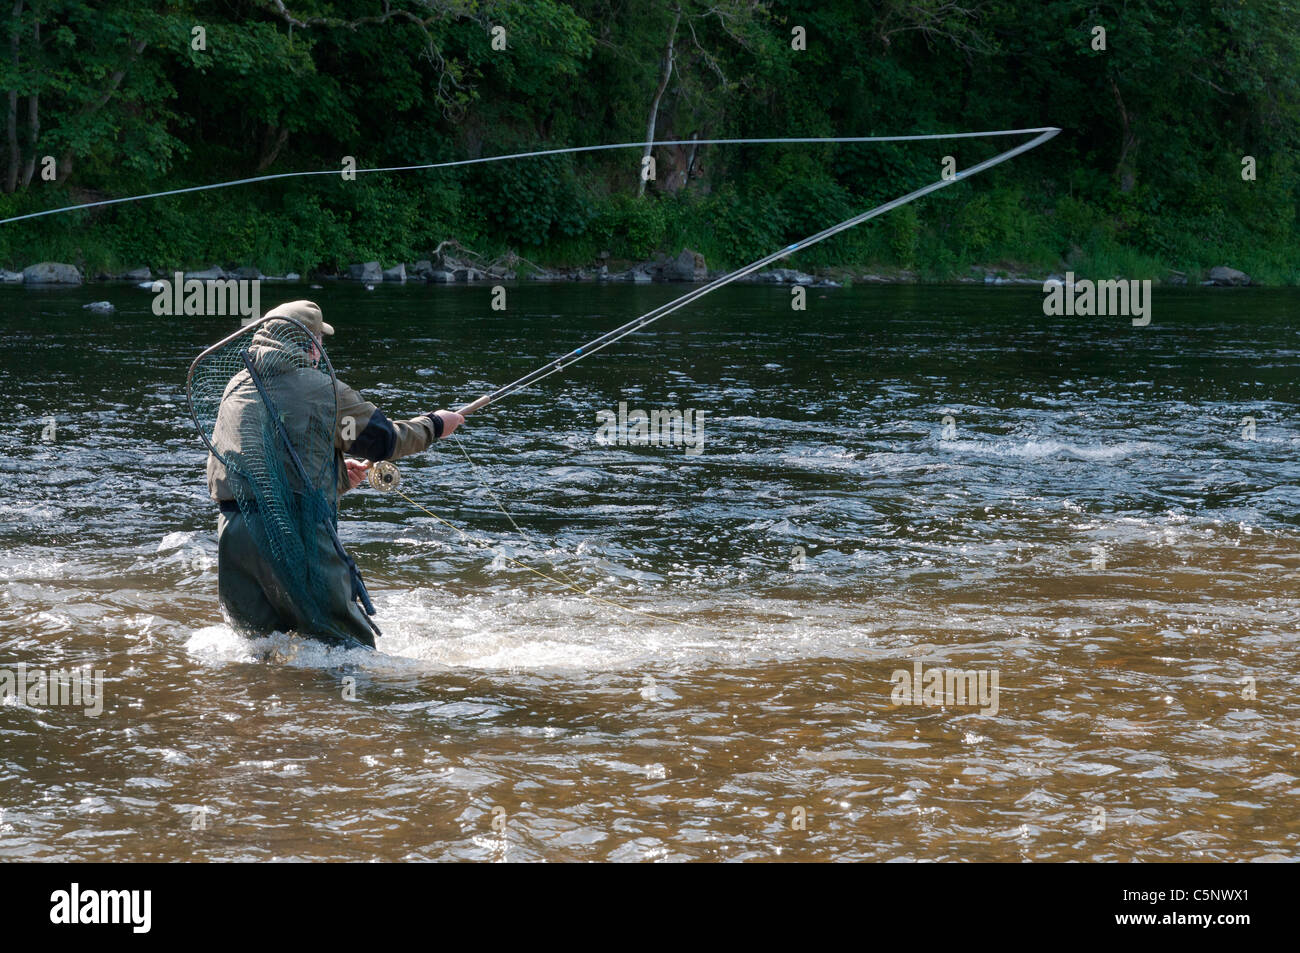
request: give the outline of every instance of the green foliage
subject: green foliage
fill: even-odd
[[[705,200],[700,207],[701,218],[710,230],[700,249],[709,259],[728,265],[744,264],[776,250],[785,244],[786,224],[778,196],[757,190],[742,196],[734,186],[728,184]]]
[[[797,241],[846,219],[862,209],[855,207],[853,198],[846,188],[829,177],[824,176],[817,178],[798,179],[791,182],[781,192],[778,198],[781,218],[785,224],[787,241]]]
[[[601,204],[592,221],[591,232],[615,258],[647,258],[663,245],[667,230],[666,203],[650,198],[640,198],[627,194],[616,194]]]
[[[951,277],[977,264],[1057,270],[1063,267],[1199,271],[1225,262],[1272,281],[1296,282],[1300,233],[1300,0],[1231,3],[1173,0],[1096,7],[1079,0],[991,0],[973,7],[932,0],[854,0],[683,0],[674,42],[674,70],[655,117],[656,136],[664,138],[907,133],[1059,125],[1066,131],[1048,146],[796,255],[795,266],[876,265]],[[643,137],[676,7],[653,0],[299,0],[285,7],[310,26],[290,28],[278,5],[244,0],[178,0],[152,5],[123,0],[27,0],[9,21],[19,57],[0,57],[0,90],[16,92],[17,190],[0,197],[0,216],[259,174],[337,168],[349,154],[364,168]],[[52,257],[100,268],[146,262],[156,269],[257,263],[269,272],[336,268],[361,259],[411,260],[451,237],[482,250],[521,247],[534,259],[578,263],[600,249],[629,260],[696,247],[717,267],[749,261],[935,179],[945,154],[966,168],[1009,141],[966,139],[827,147],[701,147],[685,188],[635,197],[636,150],[424,172],[294,179],[0,226],[0,256],[9,268]],[[27,160],[49,154],[59,159],[59,182],[22,181]],[[684,169],[685,154],[660,149],[661,170]],[[792,51],[789,29],[806,26],[810,48]],[[1091,49],[1093,24],[1107,28],[1108,50]],[[1255,182],[1240,178],[1245,154],[1258,162]],[[206,27],[207,50],[191,48],[194,25]],[[493,26],[506,28],[507,49],[491,48]],[[30,96],[39,102],[36,139],[27,120]],[[8,151],[0,149],[0,185],[7,186]]]
[[[990,256],[1001,257],[1027,245],[1035,245],[1042,240],[1046,233],[1043,216],[1036,211],[1031,213],[1027,208],[1024,194],[1020,188],[1000,187],[978,194],[962,204],[955,217],[955,225],[960,241],[959,256],[968,260],[988,260]]]
[[[907,205],[886,219],[884,228],[888,243],[888,249],[897,263],[905,267],[910,267],[916,263],[920,234],[920,220],[915,205]]]
[[[474,167],[471,180],[475,200],[485,209],[492,235],[508,243],[539,248],[556,237],[572,237],[584,231],[593,213],[577,182],[569,156],[543,156],[520,161],[490,163]]]

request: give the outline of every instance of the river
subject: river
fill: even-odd
[[[90,666],[104,674],[102,713],[9,697],[0,712],[0,858],[28,860],[1293,860],[1297,858],[1300,568],[1300,327],[1295,290],[1156,288],[1149,327],[1121,318],[1045,317],[1038,288],[861,286],[810,290],[807,311],[791,311],[788,288],[733,285],[470,419],[455,441],[401,462],[402,490],[464,531],[464,538],[398,496],[364,488],[344,498],[339,528],[378,605],[379,651],[333,651],[285,634],[249,642],[223,624],[216,596],[215,519],[183,387],[188,363],[237,319],[154,317],[149,293],[125,285],[0,292],[0,669]],[[266,285],[262,303],[312,296],[339,332],[326,342],[339,376],[397,418],[465,402],[686,290],[683,285],[510,284],[505,311],[492,311],[488,287]],[[704,413],[697,447],[601,443],[601,411]],[[934,673],[968,675],[978,700],[904,695]],[[572,582],[599,601],[514,565],[506,556]],[[92,299],[116,303],[112,317],[81,310]]]

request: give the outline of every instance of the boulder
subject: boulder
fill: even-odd
[[[260,280],[265,276],[261,273],[260,268],[253,266],[244,266],[236,269],[233,273],[234,278],[246,280]]]
[[[219,280],[224,280],[227,276],[223,269],[213,265],[211,268],[199,271],[189,272],[185,272],[184,276],[186,280],[198,280],[202,281]]]
[[[24,283],[31,284],[82,284],[82,277],[78,269],[70,264],[50,262],[43,262],[25,268],[23,272]]]
[[[451,272],[443,270],[434,270],[429,273],[428,280],[435,283],[450,283],[455,281],[455,275]]]
[[[95,314],[111,314],[115,312],[115,307],[110,301],[97,301],[81,306],[85,309],[90,311]]]
[[[24,274],[21,272],[14,272],[6,270],[0,270],[0,282],[7,283],[20,283],[24,281]]]
[[[700,281],[706,279],[708,271],[704,255],[689,249],[684,249],[673,261],[665,263],[662,269],[663,277],[668,280],[683,281]]]
[[[387,281],[406,282],[407,276],[405,264],[399,264],[383,271],[383,280]]]
[[[808,286],[814,283],[816,279],[812,276],[793,269],[773,269],[753,274],[753,280],[759,282],[786,284],[796,284]]]
[[[383,280],[383,271],[378,261],[349,265],[347,277],[350,280],[372,282]]]
[[[1217,266],[1210,269],[1208,276],[1208,283],[1217,286],[1243,286],[1251,284],[1250,276],[1238,270],[1225,266]]]
[[[300,274],[292,272],[288,272],[284,277],[284,281],[294,282],[302,280]]]
[[[426,259],[415,262],[408,270],[409,276],[426,280],[430,280],[430,277],[434,270],[432,262]]]
[[[141,266],[127,271],[121,276],[123,279],[140,282],[150,280],[152,276],[151,270],[147,267]]]

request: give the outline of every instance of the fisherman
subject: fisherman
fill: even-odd
[[[242,512],[232,484],[237,478],[211,453],[207,465],[209,493],[219,506],[218,566],[220,602],[231,626],[252,636],[264,636],[276,630],[294,630],[332,644],[374,646],[374,627],[355,600],[354,568],[336,545],[323,519],[313,521],[302,546],[321,595],[316,606],[304,606],[279,579],[272,558],[258,541],[269,538],[258,511]],[[316,487],[330,508],[327,518],[332,520],[341,494],[363,482],[373,461],[393,460],[424,451],[437,439],[451,435],[464,421],[463,415],[443,409],[402,421],[390,421],[382,411],[340,380],[321,388],[322,375],[297,373],[278,376],[265,386],[306,473],[334,474]],[[223,455],[235,450],[257,467],[262,461],[277,473],[298,473],[281,441],[267,449],[257,427],[242,425],[263,420],[262,396],[246,370],[233,377],[223,394],[213,439]],[[322,336],[335,333],[316,303],[299,299],[269,310],[265,318],[294,318],[310,331],[308,362],[314,368],[320,360]],[[275,332],[275,322],[266,322],[255,335],[248,351],[256,365],[263,355],[288,347]],[[333,430],[332,465],[325,427]],[[268,452],[280,455],[277,460],[264,460]]]

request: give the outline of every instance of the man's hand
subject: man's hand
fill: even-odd
[[[434,415],[441,419],[443,425],[442,430],[441,437],[445,438],[451,435],[459,426],[465,422],[465,417],[457,412],[446,410],[437,410]]]
[[[349,481],[350,487],[355,488],[361,484],[366,478],[371,465],[369,462],[349,458],[345,460]]]

